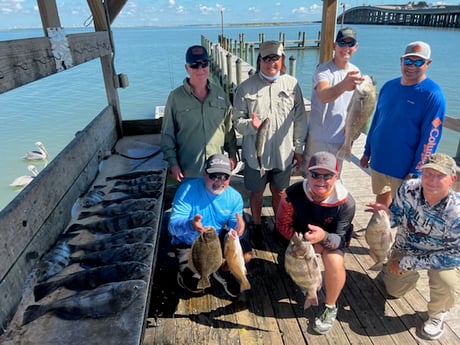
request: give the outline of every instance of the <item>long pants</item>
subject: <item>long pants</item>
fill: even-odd
[[[435,317],[440,313],[449,311],[455,303],[455,297],[458,281],[456,269],[432,269],[427,271],[429,280],[430,296],[430,300],[427,305],[427,309],[429,317]],[[407,292],[415,288],[420,275],[417,271],[407,271],[400,275],[393,274],[387,271],[387,267],[384,267],[383,272],[383,278],[387,292],[390,295],[398,298],[402,296]]]

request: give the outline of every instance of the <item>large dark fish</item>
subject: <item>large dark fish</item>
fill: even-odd
[[[358,138],[373,112],[376,102],[376,92],[374,82],[372,78],[364,74],[364,80],[356,86],[347,109],[347,113],[345,123],[345,139],[344,143],[336,155],[340,159],[350,161],[351,159],[351,150],[353,141]]]
[[[130,305],[147,285],[145,281],[141,280],[128,280],[120,282],[113,282],[102,285],[91,290],[85,290],[68,297],[43,305],[32,305],[28,307],[24,313],[23,321],[23,325],[30,323],[45,314],[51,312],[61,318],[71,320],[76,320],[84,318],[101,318],[116,314]]]
[[[208,277],[219,269],[223,262],[222,251],[220,241],[214,227],[208,226],[206,231],[199,236],[193,243],[191,248],[189,260],[189,265],[192,270],[200,275],[200,279],[197,285],[197,289],[204,289],[212,285]]]
[[[114,180],[118,179],[119,180],[128,180],[138,178],[143,176],[152,175],[158,175],[162,174],[164,170],[160,169],[158,170],[137,171],[108,177],[106,177],[106,181]]]
[[[61,271],[70,264],[70,258],[71,250],[67,242],[68,241],[60,241],[43,256],[39,262],[37,268],[36,273],[37,281],[42,282],[48,279]]]
[[[136,243],[134,244],[127,244],[101,251],[91,252],[78,256],[71,256],[70,261],[72,263],[79,263],[83,265],[92,267],[106,265],[128,261],[138,261],[140,262],[153,252],[154,248],[153,244],[149,243]]]
[[[116,186],[111,189],[109,193],[121,192],[127,194],[150,194],[154,192],[159,191],[163,188],[163,183],[159,182],[150,182],[150,183],[135,185],[131,186],[127,185]]]
[[[262,121],[262,123],[258,129],[256,136],[256,155],[259,166],[260,172],[260,176],[263,176],[265,172],[262,161],[262,157],[264,150],[268,129],[270,122],[268,117]]]
[[[37,284],[34,288],[35,301],[39,300],[61,287],[64,287],[71,290],[75,290],[79,291],[92,289],[98,286],[111,282],[115,282],[142,278],[149,272],[149,266],[140,262],[130,261],[115,264],[102,266],[86,270],[79,271],[66,276],[58,280]]]
[[[137,195],[128,195],[122,196],[118,198],[112,199],[108,199],[104,200],[99,204],[104,207],[110,206],[115,204],[119,204],[127,200],[142,199],[147,197],[144,195],[139,195],[141,194]],[[155,203],[158,199],[158,197],[154,197],[150,196],[147,198],[150,199],[155,200]],[[161,194],[162,193],[158,192],[160,196]]]
[[[144,176],[132,179],[124,180],[119,180],[115,182],[114,186],[126,185],[130,186],[154,182],[158,182],[162,180],[162,176],[160,175],[146,175],[148,176]]]
[[[79,203],[80,206],[86,208],[91,207],[100,203],[104,198],[105,194],[103,191],[99,190],[92,190],[87,193],[87,194],[80,198]]]
[[[127,199],[118,204],[114,204],[110,206],[102,208],[92,211],[83,211],[79,213],[78,219],[83,219],[88,217],[97,215],[103,217],[108,217],[122,214],[123,213],[136,211],[141,210],[147,211],[152,209],[156,204],[157,199],[149,198],[143,198],[139,199]]]
[[[155,217],[155,213],[151,211],[134,211],[118,216],[112,217],[86,224],[81,223],[77,223],[73,224],[68,228],[67,232],[71,232],[84,229],[91,232],[112,233],[125,229],[143,226],[145,226],[152,222]]]
[[[306,296],[304,306],[304,310],[312,305],[318,305],[317,291],[321,288],[322,280],[321,272],[314,249],[311,243],[303,238],[302,233],[294,233],[286,250],[285,255],[285,267],[286,271]]]
[[[77,244],[69,244],[70,249],[74,252],[79,250],[90,251],[100,251],[105,250],[125,244],[142,243],[147,242],[152,243],[155,231],[153,227],[137,227],[137,228],[122,230],[119,232],[105,236],[100,239],[85,243]]]

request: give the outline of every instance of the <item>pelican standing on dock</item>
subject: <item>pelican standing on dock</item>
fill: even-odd
[[[22,159],[29,160],[47,160],[49,156],[48,152],[47,152],[43,143],[39,141],[38,141],[34,144],[38,147],[39,151],[35,151],[37,150],[27,152],[22,158]]]
[[[10,186],[15,187],[24,187],[28,185],[39,173],[35,166],[33,165],[28,165],[28,169],[32,175],[24,175],[16,178],[10,185]]]

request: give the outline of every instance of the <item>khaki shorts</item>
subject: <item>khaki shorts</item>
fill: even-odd
[[[403,183],[403,179],[396,178],[388,175],[383,174],[371,169],[372,192],[376,195],[380,195],[389,192],[391,192],[392,197],[394,198],[399,187]]]

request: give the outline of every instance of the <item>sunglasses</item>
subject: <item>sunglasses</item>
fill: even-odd
[[[310,175],[312,178],[317,180],[318,179],[322,178],[327,181],[328,180],[329,180],[335,176],[336,175],[332,173],[326,174],[320,174],[313,171],[310,171]]]
[[[414,65],[419,68],[425,64],[426,60],[422,59],[413,60],[409,58],[404,58],[403,61],[403,63],[405,66],[409,66]]]
[[[271,56],[266,56],[262,58],[263,61],[267,63],[271,62],[275,62],[279,60],[281,57],[277,55],[269,55]]]
[[[189,67],[192,69],[199,69],[200,67],[203,68],[207,68],[209,66],[209,62],[208,60],[204,60],[206,61],[191,63],[193,64],[189,64]]]
[[[220,180],[222,181],[226,181],[228,180],[230,176],[227,174],[212,173],[208,174],[209,178],[214,181]]]
[[[343,40],[338,40],[340,41],[337,41],[338,46],[340,47],[344,47],[346,46],[351,48],[355,46],[357,42],[354,40],[347,42]]]

